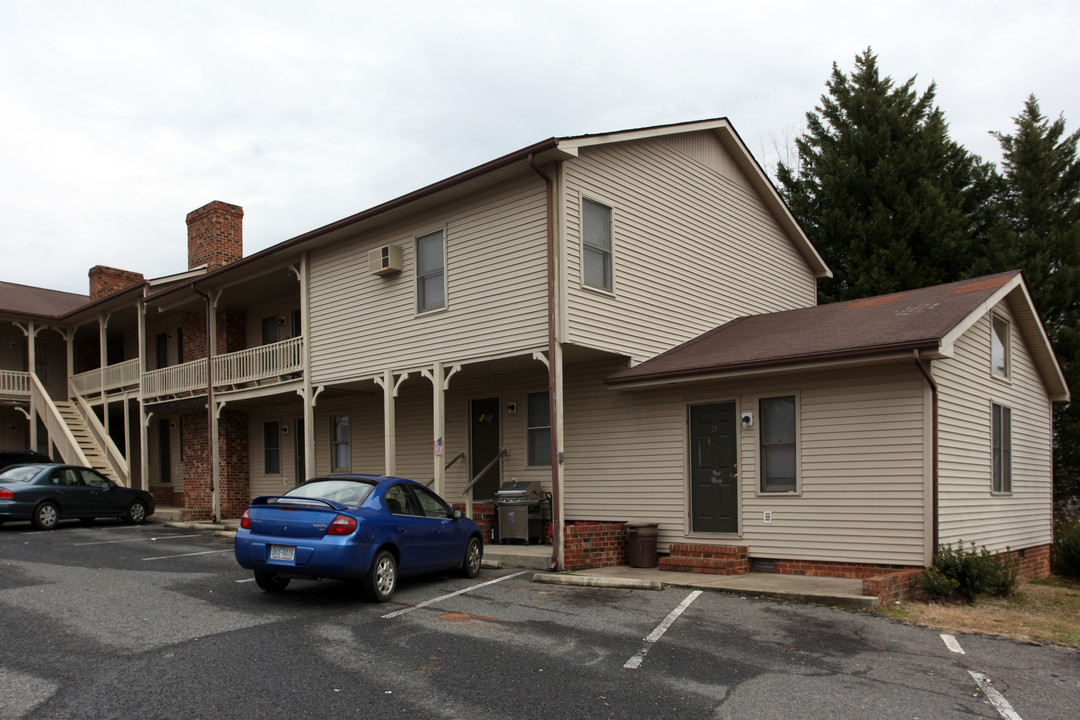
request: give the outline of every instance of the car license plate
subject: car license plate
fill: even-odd
[[[270,560],[277,560],[290,562],[294,562],[295,556],[295,547],[291,546],[271,545],[270,548]]]

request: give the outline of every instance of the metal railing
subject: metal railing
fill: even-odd
[[[5,395],[13,395],[27,397],[31,396],[31,383],[30,378],[31,374],[28,372],[4,370],[0,370],[0,394]]]
[[[462,492],[460,496],[466,496],[483,476],[494,466],[500,461],[502,457],[509,454],[509,450],[507,448],[503,448],[487,465],[470,480]]]

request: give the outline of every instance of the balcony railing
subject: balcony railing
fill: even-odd
[[[279,381],[292,379],[302,371],[303,337],[298,337],[284,341],[217,356],[213,360],[213,380],[215,388],[229,389],[270,380]],[[143,373],[141,389],[143,399],[151,401],[160,398],[189,394],[204,394],[207,386],[206,359],[202,359],[178,365]]]
[[[31,374],[27,372],[4,370],[0,370],[0,395],[9,396],[29,397],[31,393]]]
[[[74,375],[71,379],[71,388],[76,395],[87,396],[104,391],[109,391],[139,385],[139,359],[130,360]]]

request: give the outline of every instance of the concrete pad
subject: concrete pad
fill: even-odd
[[[654,590],[658,591],[663,589],[662,583],[658,581],[642,579],[611,577],[603,577],[574,574],[538,573],[532,577],[533,582],[549,584],[610,588]]]

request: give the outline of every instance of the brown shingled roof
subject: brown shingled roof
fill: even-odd
[[[740,317],[606,380],[610,384],[670,378],[762,366],[796,363],[918,349],[936,349],[945,337],[999,290],[1019,275],[1017,271],[887,295],[775,313]]]
[[[89,302],[89,296],[35,287],[0,281],[0,312],[31,316],[55,318],[73,310]]]

